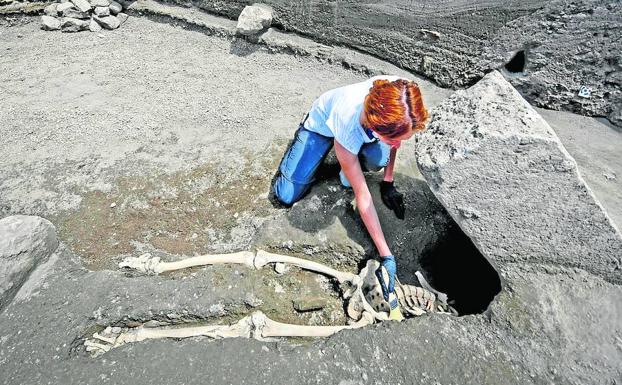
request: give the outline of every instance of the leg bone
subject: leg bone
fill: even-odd
[[[208,325],[202,326],[172,327],[168,326],[151,328],[140,327],[132,329],[124,329],[115,335],[103,336],[95,332],[92,339],[88,339],[84,342],[85,348],[95,356],[102,354],[114,348],[130,343],[153,339],[175,338],[179,339],[203,336],[215,339],[241,337],[261,340],[271,337],[327,337],[342,330],[359,328],[373,323],[374,319],[372,315],[366,312],[360,320],[354,324],[341,326],[311,326],[287,324],[274,321],[270,319],[262,312],[258,311],[246,317],[231,325]]]
[[[335,278],[339,283],[354,282],[359,276],[348,272],[342,272],[334,269],[326,265],[305,259],[271,253],[259,250],[256,254],[246,251],[228,254],[205,255],[201,256],[193,257],[173,262],[161,262],[159,257],[150,257],[149,254],[144,254],[138,257],[129,257],[123,260],[118,267],[134,269],[147,274],[155,274],[182,269],[190,267],[220,264],[242,264],[252,268],[260,269],[267,264],[274,263],[284,263],[294,265],[306,270],[317,272]]]
[[[277,322],[265,317],[264,324],[260,329],[261,337],[327,337],[343,330],[360,328],[373,323],[375,318],[368,312],[364,312],[362,318],[358,321],[350,325],[334,326],[313,326],[288,324]]]

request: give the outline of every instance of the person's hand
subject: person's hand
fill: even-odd
[[[383,293],[384,298],[387,302],[389,299],[389,294],[395,290],[395,279],[397,267],[395,258],[392,254],[388,256],[384,256],[380,268],[375,272],[378,279],[381,285]],[[383,267],[389,277],[383,276]]]
[[[393,182],[382,181],[380,184],[381,197],[383,202],[389,209],[394,211],[396,217],[403,220],[405,212],[405,208],[403,200],[403,194],[397,191],[395,187]]]

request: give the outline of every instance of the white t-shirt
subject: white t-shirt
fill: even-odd
[[[373,85],[374,80],[381,79],[393,81],[403,77],[396,76],[379,75],[365,81],[330,90],[324,93],[314,101],[304,126],[307,129],[327,137],[334,137],[336,141],[353,154],[358,154],[362,145],[373,141],[366,133],[360,123],[360,115],[363,109],[364,101]]]

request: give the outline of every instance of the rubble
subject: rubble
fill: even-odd
[[[102,27],[93,19],[91,19],[89,25],[89,30],[92,32],[98,32],[102,30]]]
[[[105,29],[109,29],[110,30],[118,28],[120,25],[120,21],[114,16],[108,16],[102,17],[94,16],[93,19],[98,23]]]
[[[94,14],[101,17],[110,15],[110,10],[107,6],[105,7],[99,7],[99,6],[94,8]]]
[[[56,8],[57,14],[60,14],[67,9],[74,8],[75,8],[73,4],[69,2],[65,2],[63,3],[57,4]],[[53,4],[48,7],[50,7],[55,4]]]
[[[91,10],[92,8],[90,4],[87,0],[71,0],[71,4],[72,2],[79,10],[83,12],[87,12]]]
[[[51,31],[54,30],[60,30],[61,24],[61,22],[56,18],[50,16],[44,15],[43,15],[41,19],[42,23],[42,29]]]
[[[90,19],[90,18],[89,14],[73,8],[69,8],[63,12],[62,16],[66,18],[85,19]]]
[[[56,3],[54,3],[49,5],[44,8],[44,14],[50,16],[56,16],[58,15],[57,6],[60,4]]]
[[[89,21],[84,20],[75,18],[66,17],[62,18],[61,25],[61,30],[64,32],[77,32],[87,30],[89,26]]]
[[[98,32],[104,29],[112,30],[117,28],[127,20],[129,16],[123,12],[123,7],[119,2],[107,0],[62,0],[58,3],[53,3],[44,8],[44,14],[41,19],[41,29],[46,30],[60,30],[64,32],[76,32],[88,30],[92,32]]]
[[[92,7],[108,7],[110,4],[110,0],[91,0],[89,1]]]
[[[111,1],[110,5],[109,6],[110,12],[112,15],[116,15],[122,11],[123,9],[122,5],[119,3],[115,1]]]
[[[124,13],[118,13],[116,16],[119,21],[120,25],[121,25],[127,21],[129,17],[130,16]]]

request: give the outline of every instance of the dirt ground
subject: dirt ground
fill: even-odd
[[[40,215],[53,221],[67,253],[78,260],[61,262],[72,270],[56,288],[69,288],[75,273],[86,282],[91,278],[112,290],[132,292],[113,285],[124,281],[116,275],[116,265],[123,257],[148,252],[170,259],[199,254],[243,250],[261,246],[285,249],[356,270],[358,259],[372,255],[369,240],[349,203],[352,194],[340,188],[333,172],[300,206],[287,210],[269,201],[269,186],[280,159],[298,123],[313,100],[325,90],[365,79],[367,75],[337,65],[291,55],[269,53],[247,43],[214,37],[132,16],[119,30],[71,34],[40,31],[37,19],[20,19],[11,26],[3,20],[0,29],[0,217],[16,214]],[[259,274],[226,268],[201,270],[159,278],[157,290],[174,289],[177,297],[159,300],[163,310],[187,300],[178,296],[195,291],[188,278],[204,279],[206,287],[226,287],[230,281],[238,282],[225,297],[250,291],[264,299],[261,309],[280,320],[320,324],[344,322],[332,285],[299,272],[284,278],[271,272]],[[618,224],[622,223],[622,159],[616,155],[622,140],[622,134],[598,121],[569,114],[541,111],[575,158],[596,194]],[[409,200],[408,226],[390,217],[387,209],[378,208],[389,237],[403,256],[424,254],[421,239],[432,245],[442,232],[453,231],[442,209],[435,203],[416,171],[398,163],[398,178]],[[319,314],[297,315],[292,310],[282,311],[296,296],[323,296],[330,304]],[[323,357],[322,350],[343,352],[349,343],[336,340],[310,350],[290,352],[281,344],[268,350],[305,362],[305,354]],[[114,310],[110,303],[106,320],[120,321],[124,311],[143,314],[151,313],[146,302]],[[436,103],[451,92],[419,80],[423,93]],[[259,350],[259,345],[242,345],[237,341],[222,348],[216,356]],[[488,370],[489,379],[507,370],[526,375],[518,357],[510,370],[501,366]],[[597,281],[607,303],[612,303],[619,288]],[[517,281],[528,282],[518,288],[528,293],[532,276],[517,267]],[[388,327],[375,328],[384,344],[396,337]],[[481,318],[466,318],[467,325],[488,334]],[[0,356],[0,364],[8,362],[13,378],[23,378],[24,372]],[[1,323],[14,324],[22,315],[12,310]],[[75,320],[82,327],[94,319],[76,313]],[[366,346],[370,338],[368,330],[353,339]],[[446,329],[466,327],[452,321],[440,320]],[[548,369],[537,370],[536,380],[549,379]],[[523,304],[507,311],[512,318],[524,310]],[[484,357],[491,341],[487,340],[478,347]],[[360,368],[365,366],[363,355],[352,358]],[[57,321],[62,313],[59,299],[53,317]],[[506,292],[502,300],[512,304],[516,298]],[[75,362],[67,358],[63,365],[76,369]],[[109,299],[101,293],[92,295],[103,302]],[[91,305],[83,302],[72,309],[86,309]],[[461,376],[460,369],[451,373],[453,381]],[[619,369],[608,367],[603,378]],[[585,142],[588,130],[598,133]],[[157,352],[167,352],[166,345],[158,345]],[[281,296],[277,285],[284,287],[287,295]],[[239,283],[242,279],[250,279],[249,287]],[[330,374],[318,372],[318,381]],[[389,66],[397,74],[409,75]],[[377,352],[371,348],[367,360]],[[304,219],[315,226],[305,227]],[[603,361],[609,365],[613,355]],[[407,372],[407,364],[399,364]]]

